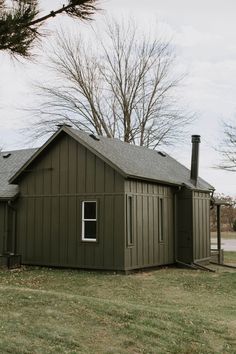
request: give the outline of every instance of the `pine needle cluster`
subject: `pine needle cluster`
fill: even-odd
[[[19,56],[27,58],[31,57],[31,52],[33,45],[37,39],[40,39],[43,35],[40,29],[43,24],[49,19],[63,13],[67,14],[68,16],[82,20],[90,20],[96,9],[97,0],[68,0],[66,4],[56,10],[50,11],[47,15],[40,17],[39,5],[39,1],[35,0],[12,0],[10,7],[8,2],[4,0],[0,0],[0,50],[4,50],[15,56],[19,55]]]

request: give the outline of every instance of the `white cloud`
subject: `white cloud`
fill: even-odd
[[[187,47],[192,47],[190,48],[201,45],[199,46],[211,45],[211,46],[216,44],[220,41],[223,40],[223,36],[221,34],[217,34],[207,33],[204,31],[200,31],[193,27],[189,25],[187,26],[181,26],[180,31],[176,36],[175,39],[176,44],[180,46]]]

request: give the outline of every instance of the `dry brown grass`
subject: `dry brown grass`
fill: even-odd
[[[101,273],[39,268],[27,268],[22,271],[0,271],[0,353],[24,354],[61,353],[117,354],[122,353],[179,353],[187,354],[212,353],[236,353],[235,329],[236,273],[211,273],[170,268],[126,276]]]

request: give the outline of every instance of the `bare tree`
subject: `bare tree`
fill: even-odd
[[[65,5],[60,6],[56,9],[51,11],[46,15],[40,16],[39,5],[39,1],[35,0],[12,0],[12,5],[9,7],[9,1],[0,0],[0,51],[7,51],[11,54],[29,58],[31,55],[31,50],[33,43],[43,35],[40,29],[41,27],[47,20],[63,13],[74,18],[78,18],[81,20],[86,20],[90,19],[92,14],[96,11],[97,0],[67,0]]]
[[[37,116],[35,128],[38,136],[55,130],[56,124],[66,122],[77,128],[109,137],[116,137],[126,142],[154,148],[159,144],[172,144],[181,138],[185,127],[192,119],[192,115],[187,115],[178,107],[176,95],[176,91],[182,78],[176,77],[173,73],[175,59],[171,43],[163,38],[153,39],[141,34],[132,21],[125,25],[114,22],[108,22],[106,28],[106,36],[98,39],[96,35],[92,41],[93,49],[96,43],[98,48],[92,50],[90,43],[86,45],[81,37],[76,39],[64,34],[60,35],[50,57],[50,67],[56,72],[57,85],[40,85],[38,93],[42,101],[41,107],[33,109]]]
[[[232,122],[233,123],[228,123],[224,122],[223,124],[224,132],[224,137],[218,150],[221,154],[222,158],[222,162],[221,163],[218,167],[221,169],[233,172],[236,172],[236,125]]]
[[[236,219],[236,198],[228,195],[225,195],[221,193],[222,194],[218,194],[214,195],[214,199],[223,201],[227,204],[221,206],[221,225],[222,231],[233,231],[233,226]],[[210,212],[211,226],[211,231],[217,231],[217,212],[216,208],[212,208]]]

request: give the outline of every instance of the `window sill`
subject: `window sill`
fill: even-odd
[[[130,244],[125,247],[127,248],[132,248],[136,245],[132,244]]]
[[[81,239],[81,242],[96,243],[99,241],[96,239]]]

